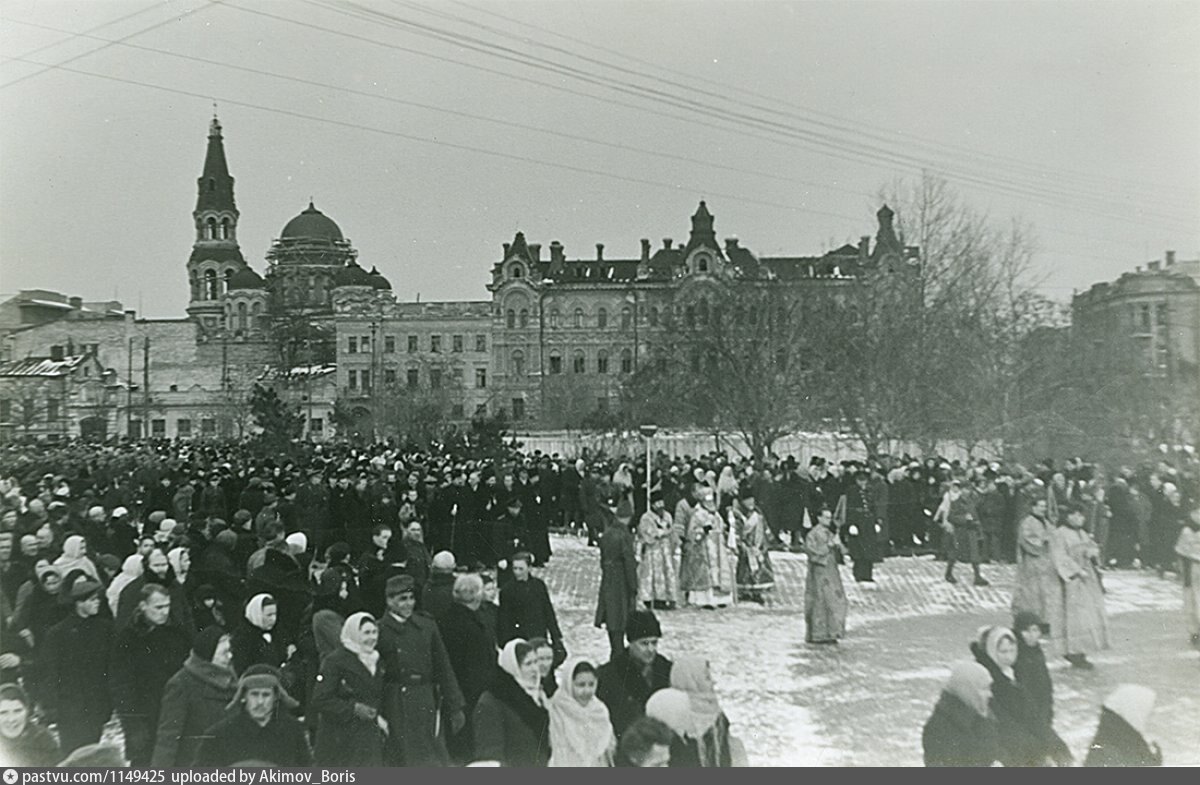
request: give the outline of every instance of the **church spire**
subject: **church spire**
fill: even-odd
[[[222,127],[215,113],[209,128],[207,151],[202,174],[198,181],[198,189],[197,212],[205,210],[237,212],[234,197],[234,178],[230,176],[223,146]]]

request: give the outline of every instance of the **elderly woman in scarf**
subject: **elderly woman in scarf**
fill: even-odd
[[[567,660],[558,670],[558,689],[548,702],[549,715],[550,767],[607,767],[613,765],[613,758],[617,742],[606,705],[596,697],[597,669],[594,663],[584,657],[574,657]]]
[[[697,740],[691,735],[693,730],[693,720],[690,697],[682,690],[674,688],[665,688],[657,691],[648,699],[645,708],[646,717],[664,724],[671,730],[672,738],[669,747],[669,767],[693,768],[701,766]]]
[[[82,571],[87,577],[96,582],[101,582],[96,566],[87,555],[87,543],[81,535],[72,535],[64,539],[62,553],[52,564],[64,575],[77,570]]]
[[[144,559],[136,554],[126,557],[122,565],[121,571],[113,580],[106,592],[106,596],[110,609],[115,617],[117,614],[121,592],[130,584],[142,576],[144,568]]]
[[[474,761],[509,767],[544,767],[550,758],[549,719],[535,649],[523,639],[517,638],[506,643],[498,658],[498,664],[505,675],[498,675],[491,687],[480,696],[473,713],[475,752]]]
[[[281,667],[287,659],[287,650],[283,643],[273,631],[277,620],[277,606],[273,595],[262,593],[254,596],[246,603],[243,621],[232,633],[233,666],[236,672],[242,673],[253,664],[265,664],[277,668]]]
[[[347,618],[341,629],[340,647],[323,660],[315,689],[312,696],[310,710],[319,714],[315,753],[316,764],[326,766],[382,766],[384,759],[384,749],[388,739],[389,726],[381,711],[384,698],[384,668],[377,648],[379,629],[375,619],[368,613],[358,612]]]
[[[1143,686],[1123,683],[1104,700],[1098,729],[1084,762],[1084,766],[1093,767],[1122,766],[1152,767],[1162,765],[1162,754],[1158,745],[1145,738],[1148,723],[1156,698],[1155,691]]]
[[[733,765],[728,719],[721,708],[715,692],[709,662],[700,656],[686,655],[677,659],[672,666],[670,680],[671,687],[687,692],[692,720],[685,736],[697,742],[698,765],[705,767],[729,767]]]
[[[929,767],[989,767],[999,758],[1000,752],[996,723],[991,713],[992,676],[986,668],[976,662],[964,660],[952,665],[950,677],[929,719],[925,724],[922,735],[925,765]]]

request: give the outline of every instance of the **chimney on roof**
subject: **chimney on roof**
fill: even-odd
[[[735,250],[739,248],[739,240],[736,236],[726,237],[725,243],[725,247],[727,252]]]
[[[603,261],[603,257],[604,243],[596,243],[596,255],[597,261]]]
[[[667,250],[672,250],[673,241],[671,238],[663,238],[663,248]]]
[[[564,247],[559,241],[555,240],[550,243],[550,258],[552,263],[560,263],[564,261]]]
[[[541,262],[541,243],[536,244],[529,244],[528,247],[532,258],[534,262]]]
[[[1147,270],[1151,272],[1155,272],[1159,271],[1160,267],[1160,262],[1157,260],[1148,262],[1147,266]]]
[[[649,238],[643,238],[641,241],[641,260],[644,262],[649,260],[651,244]]]
[[[860,239],[858,247],[859,258],[864,259],[868,258],[870,254],[869,253],[870,235],[862,235]]]
[[[1173,266],[1175,262],[1175,256],[1176,252],[1173,250],[1167,250],[1165,253],[1165,263],[1167,267]]]
[[[73,310],[81,310],[83,302],[81,297],[70,297],[68,302],[70,306]]]
[[[64,357],[64,347],[61,345],[52,345],[50,348],[50,359],[53,361],[62,361]]]

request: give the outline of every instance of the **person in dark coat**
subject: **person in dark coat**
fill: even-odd
[[[278,606],[278,620],[275,632],[285,646],[294,643],[299,636],[301,621],[313,598],[313,586],[296,560],[286,552],[267,550],[264,565],[252,572],[247,582],[247,589],[250,595],[268,593],[274,598]]]
[[[452,759],[459,764],[469,762],[474,754],[473,732],[471,719],[477,701],[494,679],[496,666],[496,643],[484,622],[477,612],[482,602],[482,581],[478,575],[466,574],[458,577],[454,586],[454,602],[436,622],[446,648],[449,660],[462,693],[467,722],[461,731],[448,739],[448,746]]]
[[[296,502],[297,524],[300,530],[306,533],[310,541],[315,545],[316,553],[322,553],[334,540],[328,539],[329,529],[328,519],[330,499],[329,488],[325,485],[321,469],[313,467],[309,470],[307,483],[299,487],[296,492]]]
[[[29,698],[21,687],[12,683],[0,685],[0,758],[7,766],[26,767],[54,767],[61,757],[58,743],[50,732],[32,718]]]
[[[1124,766],[1154,767],[1163,765],[1162,751],[1157,744],[1146,739],[1146,728],[1156,697],[1153,690],[1139,685],[1122,684],[1104,700],[1098,729],[1084,762],[1084,766],[1093,767]]]
[[[237,535],[226,527],[214,534],[212,542],[204,548],[191,571],[197,583],[212,586],[217,599],[224,608],[230,610],[240,607],[244,597],[244,583],[239,566],[235,560],[235,551],[237,544]]]
[[[277,607],[274,599],[271,595],[263,593],[254,596],[245,606],[243,622],[233,631],[231,643],[234,670],[241,675],[252,665],[263,664],[279,669],[287,659],[286,647],[273,631],[277,620]]]
[[[119,632],[130,624],[143,600],[143,587],[153,584],[161,586],[170,596],[170,622],[179,629],[191,634],[195,627],[190,604],[183,584],[179,582],[165,552],[156,548],[143,558],[143,572],[122,589],[119,595],[114,625]]]
[[[254,665],[241,675],[233,701],[228,705],[225,717],[205,732],[193,766],[222,767],[249,760],[260,761],[273,766],[306,767],[313,765],[313,758],[302,724],[288,712],[297,705],[282,687],[277,670],[266,665]]]
[[[425,613],[435,619],[439,619],[453,604],[453,591],[456,581],[455,574],[456,562],[452,552],[442,551],[434,555],[431,564],[431,571],[428,582],[421,593],[419,607]]]
[[[929,767],[989,767],[999,759],[1000,753],[997,727],[989,709],[992,677],[986,668],[976,662],[961,661],[952,666],[950,678],[923,729],[922,737],[925,765]]]
[[[519,552],[513,556],[512,565],[513,580],[500,592],[497,641],[501,645],[515,638],[529,639],[540,638],[548,640],[555,652],[555,658],[560,663],[566,659],[566,648],[546,584],[542,579],[531,575],[530,569],[534,558],[527,552]]]
[[[534,649],[525,640],[513,639],[507,643],[497,659],[502,675],[498,675],[488,690],[483,693],[474,709],[475,761],[496,763],[505,767],[545,767],[550,759],[549,732],[549,718]]]
[[[424,542],[424,534],[421,522],[417,520],[413,520],[404,525],[403,536],[398,548],[399,552],[399,560],[404,563],[404,572],[412,577],[416,588],[418,606],[422,601],[421,593],[429,580],[432,557]]]
[[[451,732],[456,733],[465,725],[464,700],[436,623],[424,615],[415,613],[415,583],[409,575],[398,575],[389,579],[386,586],[387,612],[380,621],[379,650],[385,665],[385,716],[392,729],[388,761],[392,765],[419,766],[446,766],[449,760],[444,733],[440,729],[439,717],[445,717]]]
[[[67,752],[99,741],[104,726],[112,714],[113,705],[109,688],[110,658],[113,647],[113,621],[100,615],[101,585],[83,577],[65,589],[74,611],[65,619],[47,631],[46,652],[47,675],[45,698],[49,715],[56,717],[62,751]]]
[[[141,591],[141,600],[129,624],[117,633],[112,654],[110,683],[115,706],[124,734],[126,756],[134,766],[148,766],[153,751],[161,703],[166,684],[182,665],[190,649],[190,635],[170,621],[171,596],[165,588],[156,584],[146,584]]]
[[[323,660],[309,709],[319,714],[315,754],[317,764],[323,766],[382,766],[389,732],[389,724],[383,714],[385,671],[377,646],[379,635],[378,625],[370,614],[361,611],[346,619],[341,631],[341,646]]]
[[[1033,612],[1023,611],[1016,614],[1013,627],[1017,637],[1018,654],[1013,669],[1017,686],[1023,689],[1027,698],[1031,721],[1043,743],[1048,756],[1059,766],[1070,766],[1073,760],[1069,749],[1053,729],[1053,686],[1041,644],[1044,627],[1042,620]]]
[[[869,475],[865,470],[855,473],[854,481],[839,502],[839,509],[844,509],[844,524],[841,531],[853,562],[853,576],[857,582],[873,583],[873,565],[881,559],[882,551],[879,541],[882,524],[882,511],[877,508],[874,495],[868,485]]]
[[[657,653],[662,634],[661,628],[654,614],[647,610],[637,610],[630,614],[624,631],[629,645],[598,669],[597,695],[608,707],[614,731],[619,739],[629,725],[644,714],[646,700],[656,691],[669,687],[672,661]]]
[[[617,497],[609,497],[601,514],[606,525],[600,539],[601,575],[598,603],[594,621],[595,627],[606,627],[610,648],[610,656],[614,657],[622,651],[628,616],[637,605],[638,587],[637,565],[633,536],[628,527],[621,524],[616,517]]]
[[[150,763],[155,767],[185,767],[193,764],[206,731],[225,716],[226,708],[235,695],[237,680],[231,666],[232,660],[229,635],[220,628],[212,625],[198,634],[182,667],[166,682],[160,707],[156,742]]]
[[[987,669],[992,678],[992,712],[996,719],[1000,750],[999,759],[1006,766],[1041,766],[1045,761],[1050,751],[1041,732],[1032,703],[1024,688],[1017,683],[1013,667],[1017,656],[1016,636],[1007,628],[999,625],[983,628],[978,640],[972,643],[970,648],[978,663]]]

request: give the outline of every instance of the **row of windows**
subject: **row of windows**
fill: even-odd
[[[516,350],[510,355],[509,372],[514,377],[524,376],[526,372],[526,358],[523,350]],[[611,372],[613,362],[608,351],[602,349],[597,352],[593,371],[598,374],[607,374]],[[572,373],[581,374],[588,372],[588,361],[583,351],[577,350],[570,355],[570,368]],[[551,350],[548,357],[548,373],[556,376],[564,372],[564,358],[558,350]],[[634,361],[633,352],[629,349],[622,349],[619,354],[619,373],[630,374],[634,369]]]
[[[210,240],[233,239],[233,224],[229,218],[224,218],[218,223],[215,217],[210,217],[203,223],[202,234],[202,239]]]
[[[191,438],[198,434],[202,437],[214,437],[218,435],[218,424],[215,418],[204,418],[199,421],[199,430],[195,432],[193,421],[189,418],[180,418],[176,420],[175,438]],[[167,434],[167,421],[162,418],[152,418],[150,422],[150,437],[165,438]],[[313,418],[309,421],[309,432],[313,434],[323,434],[323,418]],[[133,420],[132,427],[140,434],[141,421]]]
[[[372,376],[369,370],[349,369],[347,373],[347,387],[351,390],[370,391]],[[430,389],[442,389],[445,377],[443,369],[433,368],[428,370],[428,381]],[[421,380],[419,368],[410,368],[405,370],[405,385],[411,389],[419,388]],[[474,373],[474,389],[486,389],[488,380],[487,368],[475,368]],[[390,368],[383,371],[384,387],[390,387],[398,384],[398,371]],[[453,368],[449,375],[457,385],[463,383],[464,373],[462,368]]]
[[[505,325],[509,329],[530,327],[530,313],[528,309],[508,309],[505,314]],[[570,326],[577,328],[588,327],[585,311],[581,308],[576,308],[572,315]],[[620,311],[620,329],[630,329],[633,325],[633,312],[631,307],[626,306]],[[547,313],[547,326],[554,329],[564,326],[560,313],[557,309],[550,309]],[[611,326],[607,309],[601,308],[597,310],[595,328],[606,329]],[[657,326],[659,321],[659,308],[653,307],[648,310],[648,320],[651,326]]]
[[[1138,332],[1145,333],[1150,333],[1156,328],[1160,331],[1166,330],[1169,324],[1169,311],[1166,303],[1159,303],[1154,306],[1153,311],[1150,304],[1144,304],[1133,307],[1133,320]]]
[[[58,398],[50,397],[42,401],[32,398],[13,399],[5,398],[0,399],[0,423],[14,423],[28,426],[38,422],[45,422],[50,423],[57,422],[62,416],[62,409],[61,402]]]
[[[370,353],[371,338],[367,336],[347,336],[347,354]],[[465,335],[451,335],[451,353],[463,353],[465,349]],[[441,353],[443,349],[443,335],[429,335],[429,351],[433,353]],[[474,352],[487,352],[487,334],[475,334],[474,339]],[[383,353],[396,353],[396,336],[384,336],[383,345]],[[419,336],[409,334],[406,345],[407,353],[419,353]]]

